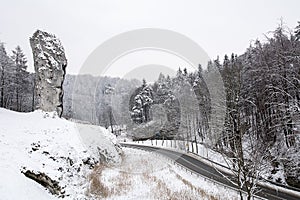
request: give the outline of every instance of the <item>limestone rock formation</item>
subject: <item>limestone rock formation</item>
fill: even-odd
[[[36,73],[35,82],[35,95],[36,109],[40,109],[44,111],[49,112],[56,111],[59,116],[61,116],[63,109],[63,91],[62,87],[65,75],[65,69],[67,65],[67,61],[64,50],[63,46],[61,44],[60,40],[53,35],[43,31],[37,30],[30,39],[30,44],[32,49],[34,61],[35,75]]]

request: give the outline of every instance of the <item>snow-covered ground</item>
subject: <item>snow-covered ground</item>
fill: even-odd
[[[182,169],[178,166],[165,159],[165,158],[154,153],[128,148],[124,148],[124,157],[121,165],[117,166],[99,166],[94,171],[90,178],[91,182],[89,194],[91,198],[120,199],[120,200],[127,199],[237,199],[239,198],[237,193],[233,191],[217,185]]]
[[[18,113],[0,108],[0,156],[1,160],[0,165],[0,199],[10,200],[21,199],[27,200],[42,199],[56,199],[57,197],[53,196],[40,185],[36,182],[26,177],[20,171],[31,170],[35,172],[43,172],[52,179],[58,181],[60,186],[64,188],[66,199],[83,199],[88,186],[87,176],[91,171],[90,164],[99,159],[99,152],[101,152],[110,163],[119,163],[121,160],[119,153],[115,147],[113,142],[116,138],[105,129],[97,126],[79,124],[58,118],[52,113],[45,113],[41,111],[37,111],[30,113]]]
[[[124,148],[123,155],[116,145],[116,138],[105,129],[100,127],[86,124],[80,124],[59,118],[53,113],[47,113],[40,111],[29,113],[20,113],[3,109],[0,109],[0,154],[1,158],[0,167],[0,199],[10,200],[21,199],[28,200],[41,199],[58,199],[58,196],[54,196],[46,189],[20,172],[28,170],[35,172],[43,172],[52,179],[58,181],[64,192],[65,199],[92,199],[100,196],[109,199],[214,199],[222,195],[222,199],[231,199],[237,195],[213,184],[201,178],[186,172],[166,159],[155,154],[138,150]],[[92,169],[90,164],[101,157],[100,153],[109,164],[96,165],[96,168]]]
[[[29,170],[35,172],[43,172],[52,179],[58,181],[64,192],[65,199],[96,199],[100,198],[109,199],[238,199],[238,193],[190,173],[158,154],[126,148],[121,151],[118,146],[116,137],[104,128],[97,126],[72,122],[67,120],[58,118],[54,113],[47,113],[40,111],[29,113],[18,113],[0,108],[0,171],[0,199],[10,200],[21,199],[28,200],[56,199],[60,197],[51,195],[49,191],[36,182],[26,177],[22,172]],[[198,151],[201,155],[222,163],[220,155],[202,146],[198,146]],[[169,148],[174,148],[175,143],[157,141],[157,145]],[[92,169],[92,165],[99,159],[106,160],[109,164],[101,164]],[[186,144],[177,143],[177,147],[185,152]],[[120,135],[121,141],[128,140],[125,136]],[[151,145],[151,141],[146,141],[142,143]],[[155,140],[152,145],[156,145]]]

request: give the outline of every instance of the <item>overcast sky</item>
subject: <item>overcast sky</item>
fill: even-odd
[[[288,27],[294,28],[300,20],[300,0],[250,0],[246,1],[240,0],[219,1],[213,0],[123,0],[116,1],[112,0],[25,0],[1,0],[0,25],[0,40],[6,44],[7,51],[10,51],[19,44],[28,57],[29,65],[29,70],[33,70],[33,64],[31,51],[29,43],[29,38],[36,29],[44,30],[55,34],[63,42],[69,63],[67,72],[73,74],[77,73],[87,57],[93,50],[103,42],[114,36],[123,32],[141,28],[157,28],[168,29],[183,34],[196,42],[208,53],[209,57],[214,58],[219,54],[222,59],[224,54],[233,52],[238,54],[243,52],[249,45],[250,41],[259,38],[263,38],[263,34],[275,29],[281,16]]]

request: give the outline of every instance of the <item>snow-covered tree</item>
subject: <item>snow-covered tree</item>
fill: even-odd
[[[15,109],[18,111],[22,111],[23,106],[22,103],[26,103],[28,104],[30,103],[29,99],[30,97],[29,93],[32,92],[28,86],[29,82],[29,72],[25,71],[27,70],[27,60],[20,46],[17,46],[12,52],[11,61],[12,59],[15,68],[15,72],[14,76],[15,80],[13,80],[13,81],[15,85],[15,96],[14,94],[15,102]]]
[[[7,82],[6,83],[7,75],[7,70],[9,66],[9,58],[7,54],[3,43],[0,43],[0,74],[1,72],[0,87],[1,92],[0,95],[0,107],[6,107],[5,90],[6,87],[5,86]]]
[[[139,92],[134,98],[134,104],[132,108],[132,111],[131,116],[134,122],[139,123],[148,122],[150,121],[152,116],[151,117],[150,109],[153,102],[153,98],[152,87],[146,83],[145,78],[141,87],[141,88],[137,89],[139,90]]]
[[[12,109],[14,108],[13,102],[15,89],[15,84],[16,76],[15,78],[16,73],[15,66],[12,61],[10,57],[7,54],[3,43],[1,43],[0,46],[0,61],[1,81],[1,107]]]

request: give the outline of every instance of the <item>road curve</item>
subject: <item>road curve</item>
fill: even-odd
[[[168,149],[159,148],[159,147],[139,145],[123,143],[120,144],[125,147],[140,149],[158,153],[169,158],[190,170],[203,176],[207,177],[216,181],[234,188],[238,189],[238,187],[228,180],[228,178],[233,179],[232,175],[217,171],[215,168],[187,154],[182,153]],[[266,199],[279,200],[300,200],[299,196],[297,196],[291,193],[287,193],[282,191],[277,191],[268,187],[263,186],[259,186],[260,190],[256,195]]]

